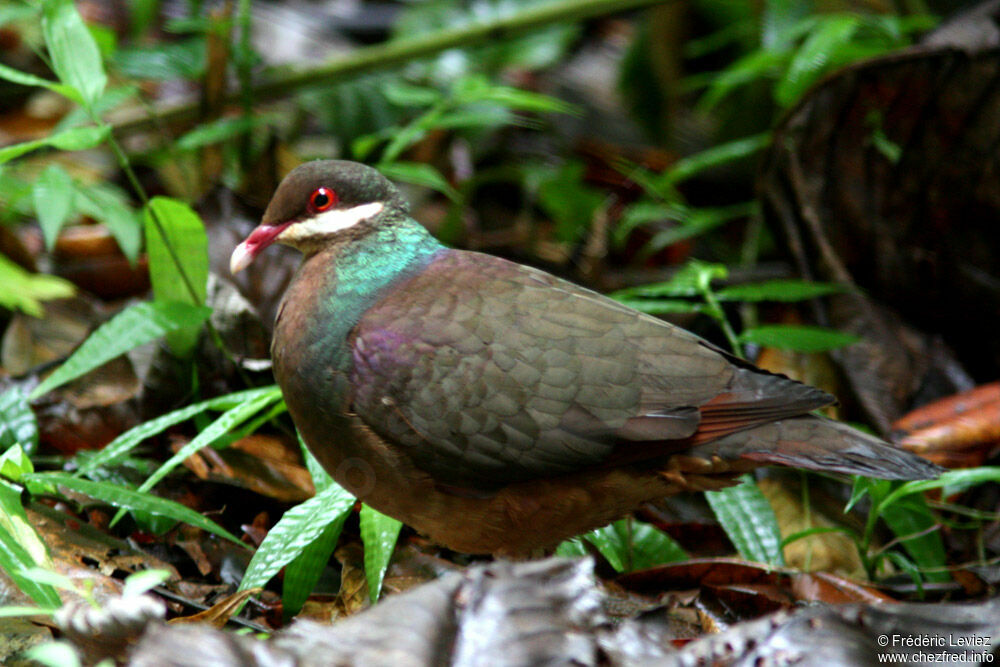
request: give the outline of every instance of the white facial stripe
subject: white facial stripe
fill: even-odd
[[[349,209],[334,209],[321,213],[310,219],[295,223],[290,225],[276,237],[276,241],[287,242],[293,242],[311,237],[328,236],[340,231],[347,229],[375,216],[383,210],[383,204],[379,202],[374,202],[353,207]]]

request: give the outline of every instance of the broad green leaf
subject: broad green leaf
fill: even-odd
[[[558,545],[554,552],[556,556],[569,558],[582,557],[586,557],[588,552],[582,541],[582,538],[578,536],[564,541]]]
[[[328,526],[350,512],[355,502],[354,497],[341,487],[334,484],[308,500],[288,510],[269,532],[255,552],[238,590],[246,590],[263,586],[277,573],[300,554],[322,534]]]
[[[73,296],[75,288],[70,282],[58,277],[45,274],[30,273],[0,253],[0,285],[4,285],[0,292],[0,306],[13,310],[18,310],[35,317],[41,317],[44,312],[41,301]]]
[[[388,178],[427,187],[442,193],[454,202],[458,202],[461,198],[458,192],[436,168],[429,164],[397,161],[379,165],[379,170]]]
[[[782,539],[776,517],[770,503],[750,477],[744,475],[739,485],[716,491],[706,492],[705,497],[726,533],[742,557],[750,561],[777,566],[785,565],[781,545]]]
[[[104,142],[108,135],[110,130],[108,125],[71,128],[41,139],[11,145],[0,148],[0,165],[32,151],[49,146],[67,151],[77,151],[93,148]]]
[[[283,615],[288,618],[298,613],[310,594],[315,588],[336,546],[349,511],[345,511],[337,518],[330,522],[315,540],[306,546],[299,555],[286,566],[282,590],[282,605]]]
[[[661,531],[646,523],[622,519],[602,528],[594,530],[580,537],[592,543],[617,572],[623,572],[644,569],[670,562],[686,559],[688,555],[674,540]]]
[[[257,388],[217,397],[193,404],[142,423],[117,437],[101,451],[81,464],[77,474],[88,475],[102,467],[114,464],[124,457],[139,443],[197,415],[210,410],[229,410],[248,401],[256,401],[261,397],[280,390],[274,385]]]
[[[164,197],[154,197],[145,211],[145,230],[151,282],[156,302],[178,302],[201,306],[205,301],[209,266],[207,234],[200,218],[191,208],[182,202]],[[180,356],[187,356],[196,344],[201,322],[191,326],[168,332],[167,340],[174,352]]]
[[[86,187],[78,187],[76,205],[81,212],[105,224],[114,237],[126,258],[134,265],[141,249],[142,241],[142,222],[135,210],[131,207],[123,193],[105,183],[103,184],[93,184]]]
[[[39,177],[33,187],[33,197],[35,210],[47,249],[51,251],[54,245],[59,232],[69,218],[73,211],[75,188],[71,177],[63,168],[56,164],[51,164]]]
[[[83,494],[122,509],[147,512],[154,515],[166,517],[197,527],[242,546],[246,546],[237,538],[214,522],[197,512],[177,502],[123,487],[112,483],[87,480],[64,473],[48,472],[26,475],[25,480],[29,483],[55,484]]]
[[[169,332],[199,324],[209,316],[210,308],[198,307],[183,303],[152,303],[144,302],[130,306],[94,331],[67,360],[31,392],[28,399],[33,400],[59,386],[79,377],[118,356],[158,338]]]
[[[805,280],[788,279],[784,280],[775,280],[731,286],[716,291],[716,297],[721,301],[755,302],[766,301],[795,302],[845,292],[851,288],[840,284],[815,282]]]
[[[368,506],[363,504],[360,515],[360,529],[364,550],[364,562],[370,600],[374,603],[379,597],[386,572],[403,524],[397,519],[387,516]]]
[[[946,565],[946,554],[940,531],[932,529],[939,524],[928,507],[923,497],[918,495],[912,495],[885,507],[880,516],[900,541],[905,549],[923,572],[926,580],[940,582],[950,581],[951,577],[944,569]]]
[[[52,81],[24,72],[9,67],[5,65],[0,64],[0,78],[20,85],[36,87],[42,87],[62,95],[79,103],[82,99],[75,89],[69,86]]]
[[[59,607],[62,601],[55,589],[50,585],[39,583],[26,576],[23,572],[34,567],[51,565],[45,545],[29,522],[20,500],[20,491],[0,479],[0,566],[23,592],[38,604],[44,607]]]
[[[222,118],[200,125],[178,139],[173,146],[178,150],[193,150],[213,144],[220,143],[253,130],[256,126],[269,122],[270,116],[265,115]]]
[[[15,386],[0,394],[0,451],[7,451],[13,446],[18,445],[29,455],[37,449],[39,435],[37,421],[25,395],[20,387]]]
[[[807,353],[815,353],[828,351],[856,343],[861,339],[853,334],[817,326],[793,325],[767,325],[744,330],[739,337],[740,342]]]
[[[44,0],[43,5],[42,32],[52,61],[52,67],[61,82],[72,87],[78,91],[86,104],[93,104],[102,94],[107,81],[98,47],[92,35],[85,25],[72,0]]]

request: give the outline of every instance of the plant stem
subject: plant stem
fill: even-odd
[[[357,50],[348,57],[339,59],[311,68],[303,69],[253,86],[248,97],[259,103],[276,100],[307,86],[328,85],[358,74],[402,64],[452,48],[472,46],[483,42],[507,39],[554,24],[583,21],[595,17],[623,12],[662,3],[667,0],[562,0],[525,10],[512,16],[459,28],[447,29],[412,38],[395,40]],[[160,117],[167,122],[196,119],[199,108],[197,103],[188,102],[162,111]],[[129,133],[146,129],[150,122],[144,115],[115,123],[116,131]],[[227,95],[226,103],[237,102],[246,91]]]
[[[743,347],[739,340],[714,292],[711,288],[710,283],[711,278],[707,276],[703,279],[699,280],[699,288],[709,310],[708,314],[717,321],[734,353],[741,358],[745,358]]]

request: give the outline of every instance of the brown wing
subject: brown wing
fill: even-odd
[[[820,390],[734,362],[697,336],[550,275],[486,255],[453,251],[441,255],[423,272],[395,289],[361,317],[350,338],[354,353],[353,408],[380,436],[403,447],[418,465],[445,485],[491,487],[539,477],[570,472],[609,461],[617,451],[631,460],[630,449],[645,458],[826,405],[834,399]]]

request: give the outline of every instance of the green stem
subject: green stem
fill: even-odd
[[[733,351],[739,357],[744,358],[745,356],[743,348],[722,307],[715,295],[709,284],[710,278],[706,276],[705,279],[699,281],[699,288],[708,308],[708,314],[717,321]]]
[[[562,0],[525,10],[512,16],[459,28],[447,29],[407,39],[400,39],[356,50],[349,57],[294,72],[253,86],[248,97],[258,103],[271,101],[287,96],[303,87],[315,85],[328,85],[355,75],[402,64],[452,48],[473,46],[480,43],[507,39],[554,24],[577,22],[600,16],[624,12],[662,3],[667,0]],[[161,112],[161,118],[168,122],[194,119],[198,115],[197,103],[185,103]],[[150,123],[146,117],[137,117],[115,124],[118,132],[133,132],[146,129]],[[227,95],[226,102],[231,103],[238,100],[245,92]]]

